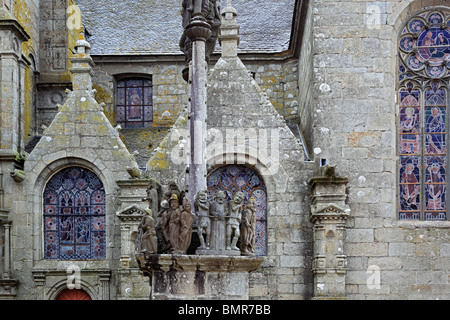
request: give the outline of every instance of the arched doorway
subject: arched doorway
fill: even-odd
[[[85,291],[81,289],[65,289],[57,296],[56,300],[92,300],[92,299],[89,294]]]
[[[245,196],[244,203],[247,203],[250,197],[254,197],[256,201],[256,236],[255,251],[258,256],[262,256],[267,255],[267,191],[263,179],[252,169],[244,166],[234,165],[227,165],[217,169],[208,175],[207,182],[208,194],[210,201],[218,191],[223,190],[227,195],[227,200],[232,199],[236,192],[240,190],[244,192]]]

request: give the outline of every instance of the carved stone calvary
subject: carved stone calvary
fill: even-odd
[[[188,177],[188,198],[190,203],[194,203],[196,194],[200,191],[206,189],[206,138],[207,116],[206,101],[207,61],[214,48],[218,34],[218,29],[220,25],[220,12],[218,0],[183,0],[182,6],[183,23],[184,31],[180,41],[180,49],[186,53],[187,61],[190,62],[188,72],[184,71],[184,78],[190,85],[189,132],[190,130],[190,160]]]
[[[195,207],[197,219],[197,230],[200,241],[200,246],[196,249],[196,254],[201,255],[240,255],[241,253],[237,245],[240,235],[240,228],[241,215],[244,197],[243,193],[238,191],[232,200],[227,203],[225,191],[219,191],[215,196],[211,202],[207,199],[207,192],[204,190],[198,193],[196,199]]]

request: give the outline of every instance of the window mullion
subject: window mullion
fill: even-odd
[[[421,167],[420,174],[421,183],[420,200],[420,215],[419,220],[425,220],[425,216],[426,192],[425,188],[426,188],[425,182],[426,178],[425,162],[426,134],[426,121],[425,116],[426,118],[425,103],[425,86],[422,86],[421,90],[420,99],[420,113],[421,117],[420,126],[421,128],[420,133],[420,163]]]

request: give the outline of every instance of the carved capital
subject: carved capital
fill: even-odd
[[[192,41],[202,41],[206,42],[211,36],[212,32],[210,24],[206,22],[206,21],[203,16],[199,16],[192,19],[190,24],[186,27],[185,33],[188,38]]]

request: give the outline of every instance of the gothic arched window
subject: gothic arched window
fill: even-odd
[[[446,172],[448,127],[448,93],[450,73],[450,10],[436,9],[420,13],[411,18],[402,29],[399,39],[399,70],[398,74],[399,124],[398,144],[399,164],[399,180],[398,209],[399,219],[418,220],[448,220],[447,209],[447,185]]]
[[[228,165],[217,169],[208,176],[207,181],[208,195],[210,200],[212,200],[217,191],[224,190],[227,196],[227,200],[231,200],[238,190],[242,190],[245,195],[244,206],[252,196],[256,201],[256,232],[255,251],[256,255],[262,256],[267,254],[267,193],[265,185],[261,177],[253,170],[244,166]]]
[[[153,118],[153,103],[152,82],[151,78],[128,78],[117,81],[116,118],[116,123],[123,128],[148,128],[152,126]]]
[[[44,258],[49,259],[74,260],[97,259],[105,259],[105,192],[103,184],[97,176],[89,170],[81,167],[68,167],[55,174],[48,182],[44,191]]]

